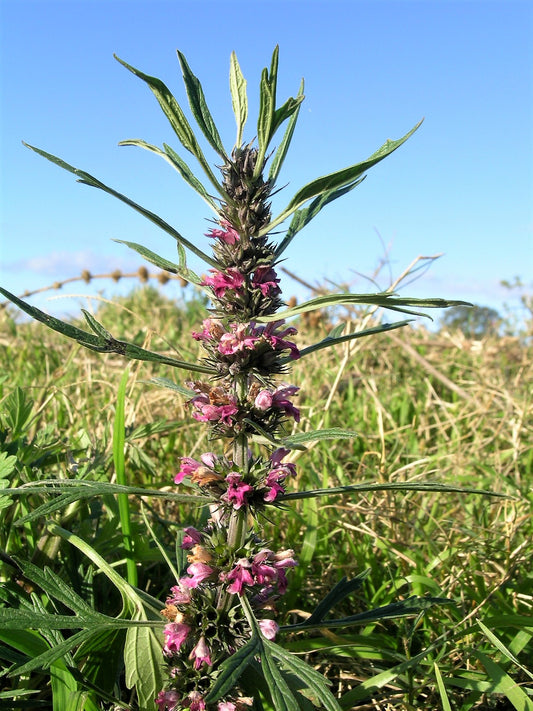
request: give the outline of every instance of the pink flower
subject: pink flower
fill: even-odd
[[[245,707],[253,707],[253,698],[249,697],[239,697],[233,702],[231,701],[219,702],[217,707],[217,711],[245,711]]]
[[[165,691],[161,690],[155,700],[155,702],[158,707],[158,711],[175,711],[176,707],[177,707],[180,700],[180,697],[177,691],[173,690]]]
[[[188,457],[182,457],[181,460],[180,469],[174,478],[174,483],[179,484],[183,481],[184,478],[194,472],[200,466],[200,462]]]
[[[269,473],[265,482],[265,486],[268,490],[263,497],[264,501],[270,503],[274,501],[280,493],[285,493],[285,488],[280,482],[281,478],[274,471]]]
[[[278,285],[280,280],[277,277],[275,270],[269,266],[263,266],[256,269],[252,277],[252,285],[257,288],[259,288],[264,296],[275,295],[279,294],[281,290]]]
[[[287,414],[293,417],[297,423],[300,419],[300,411],[286,398],[295,394],[299,391],[299,387],[292,386],[279,386],[274,392],[272,406],[282,409]]]
[[[164,628],[165,644],[162,651],[168,655],[172,655],[179,652],[180,648],[190,631],[190,627],[183,623],[169,623]]]
[[[273,349],[279,351],[286,350],[290,350],[290,358],[294,360],[299,358],[300,354],[298,348],[293,342],[285,340],[284,337],[288,335],[293,335],[297,333],[297,329],[293,327],[288,327],[281,331],[276,333],[277,329],[284,325],[284,320],[268,323],[267,326],[262,328],[262,335],[270,344]]]
[[[256,397],[254,402],[254,406],[258,409],[262,411],[266,411],[272,407],[273,400],[273,396],[270,390],[265,389],[260,391]]]
[[[298,423],[300,419],[300,411],[288,400],[288,396],[292,396],[298,392],[299,388],[295,386],[280,386],[273,391],[266,389],[259,392],[254,401],[254,406],[258,409],[264,411],[274,407],[282,410],[288,415],[292,416]]]
[[[258,337],[247,333],[247,324],[230,324],[231,331],[222,335],[219,342],[218,351],[224,355],[232,355],[245,350],[253,350],[259,338]]]
[[[269,619],[263,619],[258,621],[259,626],[263,634],[266,638],[270,640],[274,640],[279,629],[279,625],[273,620]]]
[[[238,412],[238,408],[234,403],[230,403],[218,405],[212,405],[207,394],[202,393],[188,401],[198,410],[192,413],[193,418],[199,421],[208,422],[214,422],[219,421],[228,426],[232,425],[231,417]]]
[[[231,290],[238,292],[242,287],[244,283],[244,277],[236,268],[228,268],[226,272],[222,272],[215,270],[210,270],[213,276],[206,276],[202,282],[202,285],[211,286],[217,298],[225,297],[224,296],[227,290]]]
[[[188,566],[187,573],[191,576],[190,578],[182,577],[179,582],[183,585],[189,588],[195,588],[213,573],[213,569],[205,563],[197,562]]]
[[[187,527],[184,529],[185,533],[184,537],[180,548],[187,550],[191,548],[195,545],[201,542],[202,538],[202,533],[193,527]]]
[[[190,711],[205,711],[206,707],[205,701],[203,700],[202,695],[196,690],[189,693],[188,697],[189,703],[189,707]]]
[[[238,473],[232,472],[227,475],[226,480],[229,484],[227,492],[222,498],[229,503],[232,503],[234,508],[237,510],[247,503],[246,496],[254,490],[252,486],[243,482],[240,474]]]
[[[191,600],[191,593],[189,589],[184,589],[182,584],[178,584],[178,585],[171,587],[170,592],[173,594],[167,598],[166,603],[168,605],[174,605],[189,604]]]
[[[236,565],[225,577],[225,581],[232,581],[228,588],[228,592],[232,593],[242,594],[242,592],[244,585],[253,585],[254,580],[249,570],[250,566],[250,562],[245,558],[243,558],[238,561]]]
[[[206,643],[204,636],[202,635],[200,639],[191,652],[189,656],[189,660],[194,660],[194,668],[198,670],[201,666],[204,663],[211,667],[212,662],[210,656],[210,651]]]
[[[225,221],[221,221],[220,223],[223,228],[222,230],[215,228],[210,229],[206,236],[219,239],[222,242],[229,245],[233,245],[240,240],[240,236],[238,232],[231,226],[229,222]]]

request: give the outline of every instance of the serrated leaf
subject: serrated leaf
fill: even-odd
[[[212,184],[221,195],[226,198],[226,194],[213,174],[209,165],[183,112],[178,102],[163,82],[157,78],[146,74],[138,70],[115,55],[115,59],[136,76],[141,79],[147,84],[154,95],[180,141],[185,148],[195,156]]]
[[[161,157],[175,169],[181,176],[205,201],[218,215],[217,205],[200,181],[196,178],[187,164],[172,148],[163,142],[164,150],[161,149],[141,139],[128,139],[119,142],[119,146],[133,146],[140,147],[152,152]]]
[[[364,161],[314,180],[299,190],[280,215],[275,218],[258,233],[260,237],[269,232],[293,213],[302,205],[309,200],[319,195],[352,185],[368,170],[389,155],[399,147],[418,129],[422,122],[421,120],[402,138],[395,140],[388,139],[377,151]]]
[[[114,239],[115,242],[124,244],[131,249],[135,251],[148,261],[161,269],[173,274],[177,274],[187,281],[201,288],[201,279],[195,273],[188,269],[174,263],[158,255],[142,245],[124,240]]]
[[[339,428],[328,428],[328,429],[305,432],[295,434],[282,439],[282,446],[292,447],[314,441],[341,439],[350,439],[359,436],[356,432]]]
[[[422,483],[412,482],[395,482],[393,483],[379,483],[381,484],[370,483],[351,485],[306,491],[301,491],[283,495],[280,500],[287,500],[308,498],[320,496],[377,491],[388,491],[392,490],[401,491],[414,491],[449,492],[468,494],[473,494],[503,498],[508,498],[506,494],[484,490],[446,485],[439,482],[426,482]]]
[[[153,705],[154,699],[164,683],[164,668],[165,664],[162,653],[163,641],[162,637],[157,637],[152,629],[145,627],[138,628],[134,627],[127,630],[124,651],[125,673],[126,686],[130,689],[135,686],[139,699],[139,708],[149,708]]]
[[[309,624],[317,624],[322,621],[332,608],[353,592],[361,587],[365,579],[368,577],[370,570],[365,570],[354,578],[349,580],[344,576],[317,606],[310,616],[306,621]]]
[[[345,187],[329,191],[314,199],[308,207],[297,210],[294,214],[288,229],[284,238],[276,249],[275,254],[276,260],[285,251],[290,244],[297,233],[301,230],[328,204],[348,193],[360,184],[364,180],[364,176],[362,178]]]
[[[212,267],[217,268],[219,267],[218,263],[188,240],[156,214],[144,208],[122,194],[107,186],[93,176],[81,170],[74,167],[55,156],[35,147],[23,142],[24,145],[43,157],[67,171],[72,173],[78,177],[78,182],[97,188],[111,195],[141,214],[161,229],[186,246],[191,251]]]
[[[13,455],[8,455],[7,452],[0,452],[0,479],[4,479],[10,476],[15,469],[17,460],[17,457]],[[8,482],[2,482],[6,484]]]
[[[33,407],[33,402],[21,387],[17,386],[4,400],[2,404],[2,413],[5,424],[11,430],[10,437],[13,441],[19,438],[23,432],[27,423],[31,416]]]
[[[383,324],[367,329],[342,336],[332,336],[331,333],[323,340],[300,351],[300,359],[313,352],[345,342],[397,329],[405,326],[413,321],[411,319],[389,324]]]
[[[206,703],[214,702],[224,695],[237,685],[240,676],[250,664],[261,648],[260,639],[258,635],[253,635],[249,642],[223,662],[220,667],[220,673],[205,699]]]
[[[467,302],[462,301],[448,300],[440,298],[429,298],[425,299],[404,297],[399,297],[388,292],[373,294],[332,294],[316,297],[297,306],[272,315],[257,317],[256,321],[266,323],[277,320],[290,318],[308,312],[334,306],[353,304],[362,304],[376,306],[413,315],[429,317],[422,312],[410,310],[406,307],[413,306],[420,308],[447,308],[451,306],[466,305],[472,305]]]
[[[77,327],[55,318],[30,305],[4,289],[0,288],[1,293],[34,319],[44,324],[53,330],[75,340],[81,345],[91,350],[102,353],[116,353],[130,359],[152,362],[169,365],[190,371],[213,374],[214,369],[195,363],[189,363],[155,353],[142,348],[134,344],[119,340],[109,336],[91,334]],[[96,320],[90,317],[91,326],[96,330],[104,328]]]
[[[232,52],[230,59],[230,88],[232,99],[232,104],[237,126],[237,134],[235,147],[239,148],[242,144],[242,140],[243,130],[247,120],[248,114],[248,104],[246,88],[248,84],[241,71],[235,52]]]
[[[327,620],[321,620],[316,623],[310,624],[309,620],[293,625],[284,626],[282,631],[292,631],[315,628],[328,628],[345,627],[349,625],[365,625],[386,619],[415,615],[428,609],[436,605],[445,605],[456,604],[453,600],[445,598],[411,596],[404,600],[398,601],[353,615],[339,619]]]
[[[204,135],[214,150],[225,160],[227,160],[227,156],[214,121],[207,105],[201,83],[191,70],[184,55],[178,50],[177,52],[189,101],[190,108],[193,115]]]
[[[157,378],[152,378],[149,382],[154,384],[177,392],[189,399],[197,395],[196,391],[190,389],[180,385],[166,378],[156,377]]]
[[[304,80],[302,79],[296,99],[298,103],[293,112],[284,134],[283,138],[272,160],[268,178],[274,183],[276,182],[290,145],[293,136],[301,105],[304,98]]]

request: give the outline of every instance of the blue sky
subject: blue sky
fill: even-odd
[[[374,291],[372,284],[356,274],[372,275],[387,251],[388,265],[380,271],[378,282],[383,289],[418,256],[445,253],[421,279],[402,290],[403,295],[456,297],[499,308],[509,295],[498,283],[517,275],[531,283],[533,271],[533,3],[516,1],[292,0],[215,1],[107,0],[1,0],[1,148],[0,285],[18,294],[78,275],[84,267],[97,274],[117,268],[134,271],[143,262],[113,238],[139,242],[174,261],[175,241],[121,203],[98,190],[77,184],[74,178],[22,146],[23,140],[61,157],[161,215],[187,237],[206,250],[209,209],[161,159],[138,148],[116,146],[121,139],[140,138],[160,146],[165,141],[178,149],[178,141],[147,87],[113,59],[113,53],[144,72],[161,78],[187,109],[176,50],[182,51],[201,82],[224,142],[230,149],[236,137],[228,85],[229,55],[235,49],[247,83],[251,110],[244,138],[254,138],[259,76],[277,43],[280,47],[279,101],[296,94],[302,76],[306,95],[290,154],[279,179],[278,210],[305,182],[369,157],[387,138],[399,138],[424,116],[423,126],[405,145],[369,172],[363,184],[328,208],[292,242],[285,266],[310,283],[350,282],[354,291]],[[35,297],[31,302],[54,314],[79,309],[79,300],[62,298],[67,294],[114,292],[112,282],[94,282],[88,287],[73,284],[49,298]],[[301,292],[288,277],[283,284],[285,296]]]

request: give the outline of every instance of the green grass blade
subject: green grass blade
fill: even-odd
[[[118,391],[113,434],[113,458],[117,483],[123,486],[127,485],[125,469],[125,395],[129,372],[127,367],[121,378]],[[138,584],[138,578],[135,560],[130,513],[128,494],[120,493],[117,497],[122,534],[122,539],[126,555],[127,579],[129,584],[135,588]]]
[[[529,678],[533,680],[533,673],[521,664],[515,656],[487,626],[480,620],[476,622],[482,630],[489,641],[506,657],[523,671]]]
[[[495,662],[486,655],[473,649],[473,654],[481,661],[493,683],[491,691],[494,693],[503,694],[517,711],[533,711],[533,702],[514,680]]]
[[[434,670],[440,697],[442,705],[442,711],[452,711],[452,709],[446,690],[442,677],[440,670],[436,662],[434,662]]]

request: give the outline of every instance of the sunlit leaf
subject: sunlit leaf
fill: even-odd
[[[235,147],[241,148],[243,131],[248,115],[248,104],[246,88],[247,83],[241,71],[235,52],[232,51],[230,61],[230,88],[232,99],[232,104],[237,126],[237,134]]]

